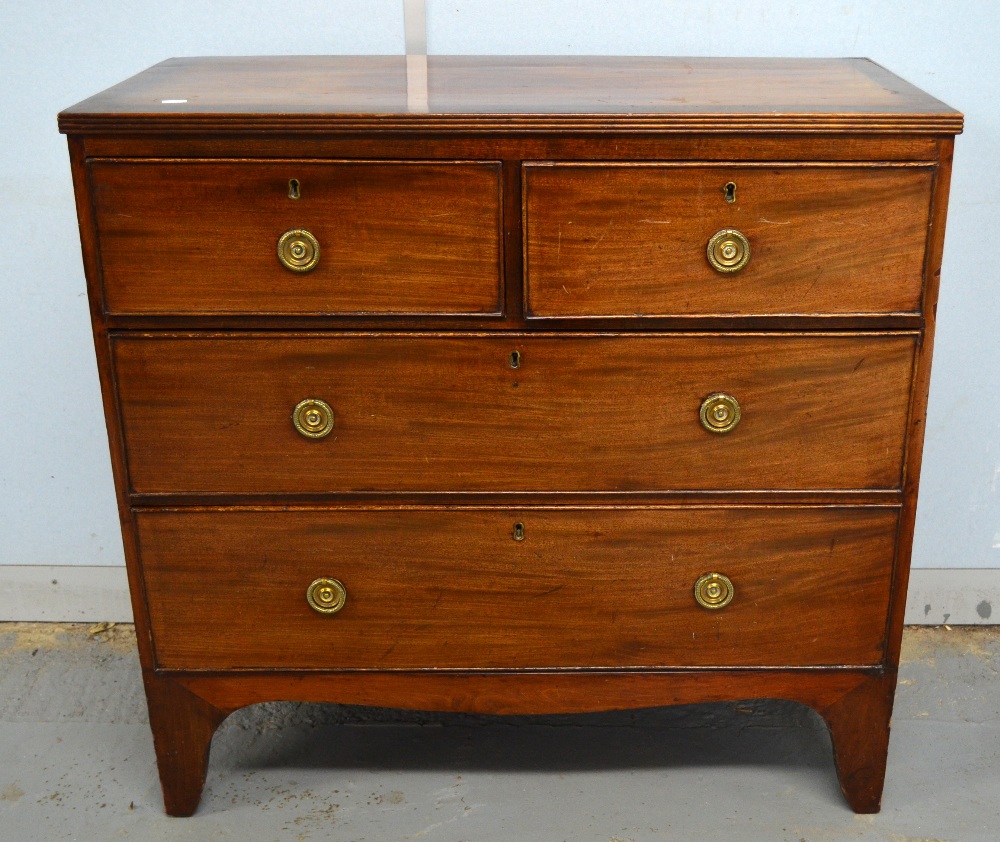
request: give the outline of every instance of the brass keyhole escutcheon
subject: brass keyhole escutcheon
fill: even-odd
[[[736,272],[746,266],[750,258],[750,245],[746,237],[736,229],[723,229],[712,236],[708,243],[707,250],[707,257],[712,267],[721,273],[728,274]]]
[[[315,268],[319,261],[320,253],[319,243],[313,234],[304,229],[292,229],[282,234],[278,241],[277,252],[279,260],[284,267],[294,272],[301,273],[310,271]]]
[[[346,587],[337,579],[323,577],[317,579],[311,583],[307,589],[306,595],[309,606],[319,613],[326,614],[332,614],[338,612],[345,606],[347,596]]]
[[[731,182],[726,183],[723,189],[725,203],[735,203],[736,199],[736,188],[737,186],[735,182],[729,181]]]
[[[741,408],[735,397],[724,393],[715,393],[705,398],[701,405],[699,414],[702,426],[707,430],[714,433],[728,433],[737,426],[741,418]]]
[[[292,415],[292,420],[296,430],[306,438],[319,439],[326,437],[334,428],[334,415],[330,405],[320,399],[308,398],[299,402],[294,409]]]
[[[514,524],[512,535],[514,541],[520,542],[525,540],[525,532],[524,523],[518,522]]]
[[[700,577],[695,584],[694,593],[696,601],[702,606],[708,609],[715,610],[723,608],[732,601],[734,594],[734,587],[732,581],[722,573],[709,573]]]

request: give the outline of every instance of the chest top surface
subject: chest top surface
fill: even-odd
[[[432,56],[408,62],[405,56],[261,56],[247,57],[171,58],[60,113],[60,130],[69,134],[170,131],[176,133],[353,130],[564,131],[609,130],[686,131],[930,132],[952,134],[962,131],[962,114],[867,59],[463,56]]]

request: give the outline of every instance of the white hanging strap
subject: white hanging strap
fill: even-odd
[[[429,111],[426,44],[426,21],[425,0],[403,0],[407,82],[407,109],[412,112],[425,112]]]

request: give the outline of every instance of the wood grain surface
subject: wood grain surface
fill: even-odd
[[[895,508],[748,508],[636,510],[322,511],[141,512],[137,517],[157,663],[171,669],[281,668],[338,669],[824,665],[877,663],[882,656],[897,514]],[[701,608],[692,595],[697,578],[708,571],[727,574],[735,587],[734,601],[720,611]],[[305,590],[318,577],[338,578],[348,590],[347,605],[335,615],[320,615],[307,605]],[[524,540],[513,540],[514,523],[523,523]]]
[[[506,56],[430,56],[427,61],[426,106],[412,108],[408,98],[410,85],[404,56],[258,56],[172,58],[60,113],[60,128],[65,133],[269,133],[349,131],[390,132],[413,130],[500,132],[537,131],[811,131],[912,132],[961,131],[961,114],[869,60],[853,59]]]
[[[914,366],[904,468],[903,506],[901,511],[897,561],[895,566],[889,637],[886,656],[886,663],[894,669],[898,666],[903,629],[907,587],[910,569],[921,469],[924,437],[926,430],[928,400],[945,234],[954,149],[954,139],[942,137],[939,141],[939,165],[935,183],[925,276],[927,280],[924,291],[925,325]]]
[[[160,314],[449,313],[498,314],[501,308],[500,167],[495,163],[367,163],[294,161],[281,162],[97,161],[89,165],[100,245],[106,307],[110,313]],[[318,267],[306,273],[291,272],[278,262],[277,241],[286,230],[307,228],[321,244]],[[289,198],[290,179],[298,180],[300,199]]]
[[[915,338],[911,335],[622,336],[377,336],[178,338],[117,336],[113,350],[134,492],[320,493],[358,491],[617,491],[747,489],[898,489]],[[724,436],[703,430],[698,415],[703,398],[718,391],[733,394],[742,406],[742,422]],[[334,410],[335,428],[327,438],[309,441],[295,431],[289,415],[304,398],[324,399]],[[509,367],[513,351],[521,353],[519,369]]]
[[[763,698],[787,699],[811,706],[824,718],[830,730],[841,788],[854,812],[875,814],[880,808],[895,676],[872,670],[717,669],[693,671],[637,671],[406,672],[398,671],[309,673],[284,671],[210,673],[145,672],[147,692],[156,709],[155,744],[167,813],[179,816],[191,815],[197,807],[211,744],[211,724],[240,706],[280,699],[497,714],[564,713]]]
[[[525,284],[527,314],[531,317],[824,314],[914,312],[919,308],[933,171],[931,167],[769,166],[722,166],[617,165],[529,164],[524,167]],[[734,274],[721,274],[710,266],[705,247],[716,231],[732,228],[744,233],[750,244],[750,263]],[[724,200],[724,185],[735,183],[735,202]]]
[[[63,112],[58,121],[70,144],[90,305],[150,719],[167,812],[188,816],[198,807],[213,729],[238,706],[285,699],[492,713],[556,713],[771,696],[811,704],[829,724],[843,793],[857,812],[879,810],[912,541],[953,140],[963,116],[867,59],[700,59],[430,56],[426,105],[415,108],[404,56],[173,58]],[[731,226],[751,239],[751,264],[737,276],[715,275],[704,257],[708,237]],[[323,254],[315,273],[295,276],[277,263],[277,236],[297,226],[317,234]],[[331,437],[309,442],[293,430],[291,409],[306,396],[329,401],[337,418]],[[737,396],[744,418],[730,435],[712,435],[698,424],[698,404],[717,390]],[[323,617],[306,606],[305,589],[318,576],[340,577],[350,594],[343,612]],[[737,598],[721,612],[699,608],[691,591],[699,574],[716,571],[732,577]],[[734,203],[721,200],[726,181],[737,183]]]

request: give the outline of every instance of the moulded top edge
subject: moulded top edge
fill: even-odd
[[[401,55],[171,58],[60,113],[60,129],[65,133],[198,133],[362,131],[541,132],[547,131],[850,132],[959,133],[963,115],[867,59],[784,59],[628,57],[431,56],[414,62]]]

